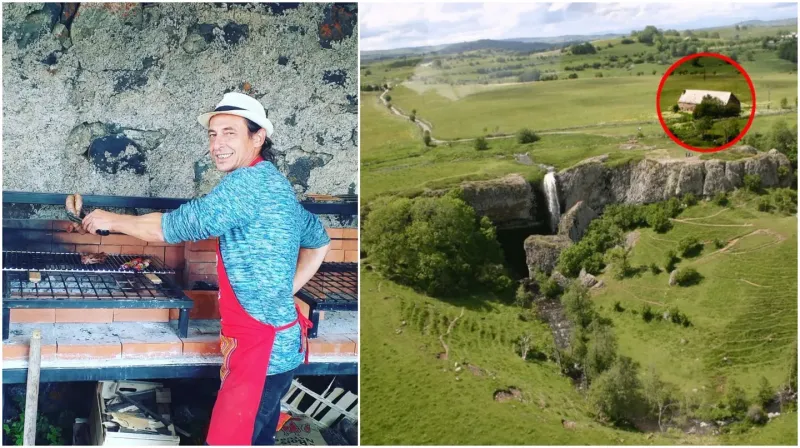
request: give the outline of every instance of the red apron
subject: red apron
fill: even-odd
[[[290,328],[297,324],[301,324],[301,351],[305,349],[305,362],[308,363],[307,331],[313,324],[297,309],[298,318],[289,324],[277,327],[263,323],[250,316],[241,306],[227,277],[219,245],[217,249],[217,269],[219,284],[219,295],[221,322],[221,350],[223,358],[220,374],[222,383],[213,409],[207,441],[208,445],[251,445],[256,417],[265,384],[271,354],[275,338],[277,332]],[[259,157],[250,166],[264,160]]]

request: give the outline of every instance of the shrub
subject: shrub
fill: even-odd
[[[757,193],[761,192],[761,180],[760,175],[756,174],[746,174],[743,180],[745,189],[752,192]]]
[[[698,255],[702,248],[702,245],[696,237],[692,236],[687,236],[678,241],[677,250],[679,254],[683,257],[693,257]]]
[[[698,200],[696,196],[692,193],[686,193],[682,198],[682,204],[686,207],[693,206],[697,204]]]
[[[757,425],[762,425],[768,422],[768,417],[764,411],[761,405],[753,404],[748,408],[746,416],[746,420],[751,423]]]
[[[669,250],[666,255],[665,268],[666,272],[670,273],[674,270],[675,266],[679,260],[677,253],[673,250]]]
[[[489,146],[487,140],[483,137],[478,137],[474,142],[474,148],[479,151],[488,150]]]
[[[766,212],[770,212],[772,209],[772,203],[769,197],[765,196],[758,199],[757,207],[759,211]]]
[[[647,224],[658,233],[664,233],[671,229],[672,225],[667,210],[661,207],[650,207],[646,216]]]
[[[649,323],[655,317],[655,313],[652,311],[652,307],[649,304],[645,303],[642,308],[642,310],[641,314],[644,321]]]
[[[679,286],[690,286],[699,283],[702,279],[702,277],[696,269],[690,267],[686,267],[678,270],[676,276],[676,281]]]
[[[729,203],[728,197],[726,193],[724,192],[720,192],[715,195],[713,199],[713,202],[717,205],[724,207],[728,205]]]
[[[790,188],[781,188],[777,189],[770,190],[769,198],[774,209],[783,214],[793,214],[797,212],[797,192]]]
[[[655,275],[659,274],[661,273],[661,269],[659,267],[656,263],[651,263],[649,266],[650,271]]]
[[[538,135],[529,129],[523,127],[517,134],[517,139],[520,144],[533,143],[541,139]]]
[[[642,402],[641,393],[641,385],[638,374],[639,365],[630,358],[621,355],[609,369],[598,376],[593,383],[589,391],[589,401],[599,419],[619,423],[628,421],[639,414]]]
[[[416,120],[416,116],[413,112],[409,117],[410,121],[415,122]]]
[[[789,103],[788,98],[785,97],[781,99],[780,104],[781,109],[789,109],[790,107]]]
[[[726,243],[722,240],[718,238],[717,238],[715,239],[714,240],[714,244],[715,248],[720,249],[724,247]]]
[[[638,205],[620,204],[610,204],[605,208],[602,219],[609,221],[623,230],[629,230],[647,224],[643,211],[643,207]]]
[[[427,130],[423,132],[423,140],[425,145],[427,146],[431,146],[432,139],[431,138],[430,132]]]
[[[773,401],[775,397],[775,392],[769,382],[766,378],[762,376],[759,383],[759,389],[757,395],[758,400],[759,404],[765,407],[769,405]]]
[[[680,109],[680,108],[678,104],[674,104],[676,105],[673,105],[672,110],[674,113],[678,113]]]
[[[621,305],[620,301],[615,301],[614,306],[613,308],[615,312],[624,312],[625,310]]]
[[[578,77],[577,73],[570,73],[568,77],[568,79],[577,79]]]
[[[585,328],[594,320],[595,314],[592,302],[586,287],[577,282],[570,285],[562,296],[561,301],[566,315],[571,322],[578,327]]]
[[[533,278],[536,282],[539,288],[540,293],[547,298],[554,298],[558,296],[562,291],[560,285],[554,280],[548,276],[543,272],[537,270],[534,274]]]
[[[517,289],[515,295],[515,304],[523,308],[528,308],[531,304],[533,300],[533,294],[531,294],[523,284],[520,284]]]
[[[741,418],[747,412],[749,404],[744,389],[738,386],[735,382],[731,381],[728,386],[725,399],[725,403],[733,416]]]
[[[789,175],[790,171],[789,166],[788,168],[786,165],[782,165],[778,167],[777,172],[778,175],[780,179],[784,179]]]
[[[598,72],[593,75],[597,78],[602,78],[603,76],[602,72]]]
[[[384,98],[386,101],[387,102],[391,102],[392,100],[392,99],[391,95],[388,95],[388,94],[384,96]]]
[[[628,251],[621,247],[614,247],[605,254],[606,263],[612,265],[613,276],[615,279],[620,280],[626,277],[630,274],[631,270]]]
[[[385,199],[374,205],[365,221],[362,233],[364,248],[374,269],[387,278],[412,287],[433,296],[453,296],[470,293],[478,289],[509,290],[512,284],[503,267],[504,260],[502,250],[496,239],[495,230],[488,218],[478,218],[472,208],[458,197],[460,191],[454,190],[440,198],[425,197]]]
[[[668,310],[669,320],[673,323],[681,325],[687,328],[690,324],[689,318],[685,314],[681,313],[677,307],[673,306]]]

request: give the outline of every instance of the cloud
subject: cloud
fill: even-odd
[[[693,2],[653,3],[488,3],[364,3],[360,5],[361,36],[361,50],[371,50],[455,43],[481,39],[498,39],[615,33],[626,33],[652,24],[658,27],[680,29],[729,25],[740,21],[756,19],[767,20],[796,17],[797,6],[793,3],[758,4]]]

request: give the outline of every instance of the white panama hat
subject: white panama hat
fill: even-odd
[[[240,116],[250,120],[257,124],[266,130],[266,134],[269,139],[273,135],[274,129],[271,121],[267,118],[265,110],[262,104],[256,99],[241,93],[231,92],[224,95],[222,100],[216,107],[214,111],[202,114],[198,117],[198,121],[204,128],[208,129],[210,118],[219,114],[228,114]]]

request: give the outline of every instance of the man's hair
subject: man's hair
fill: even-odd
[[[265,137],[265,140],[261,147],[260,154],[263,159],[275,165],[276,161],[275,153],[272,148],[273,148],[273,143],[269,137]],[[262,127],[257,124],[249,119],[245,119],[246,121],[249,134],[251,135],[259,131]]]

